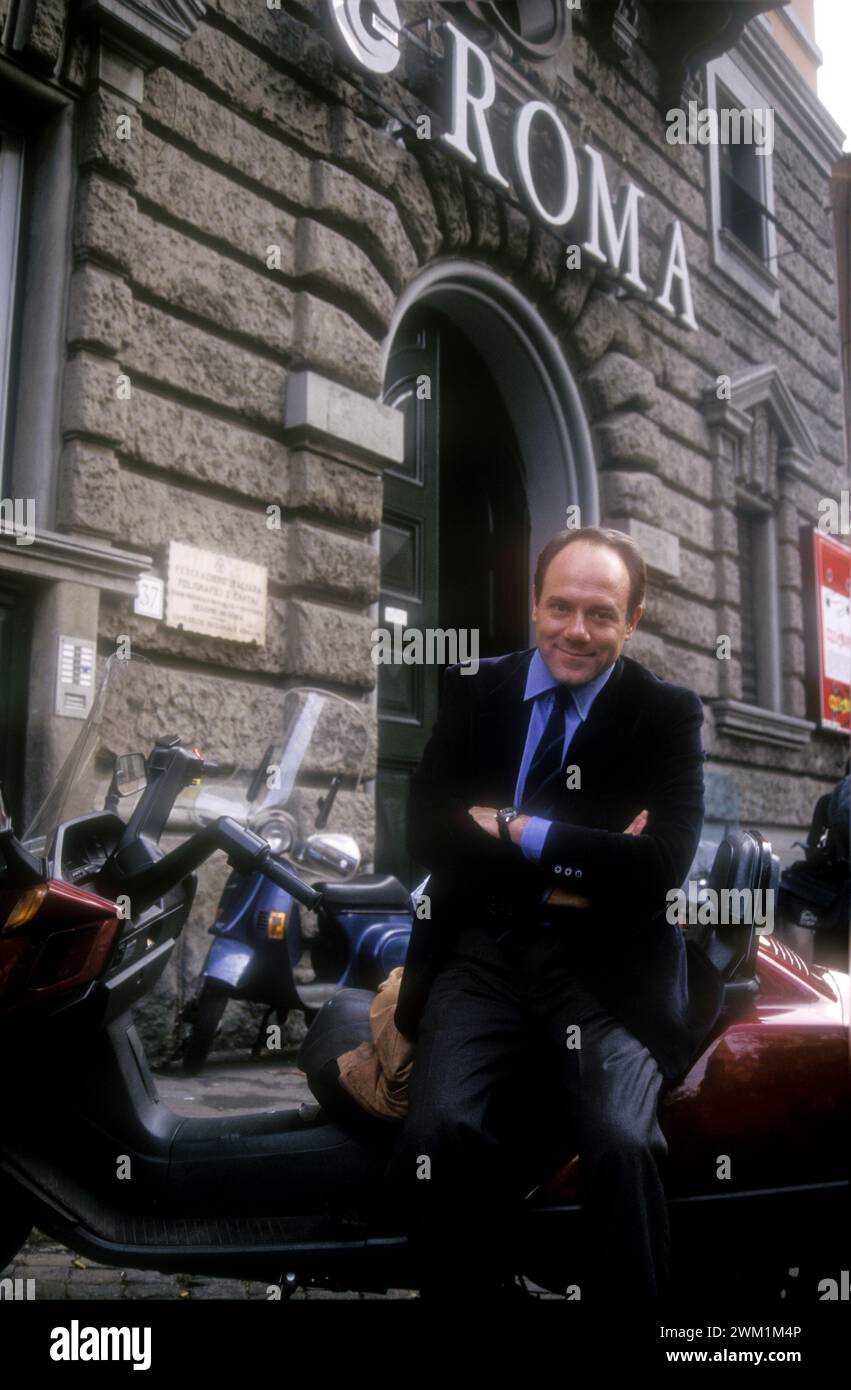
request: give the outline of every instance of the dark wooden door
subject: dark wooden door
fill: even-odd
[[[388,366],[385,400],[405,414],[405,464],[385,473],[385,496],[381,538],[380,627],[390,630],[395,619],[404,628],[477,631],[479,656],[497,655],[529,645],[528,517],[519,450],[506,408],[475,346],[445,317],[433,311],[414,311],[401,325]],[[381,664],[378,668],[379,750],[376,809],[377,822],[376,869],[395,874],[412,887],[426,871],[410,861],[403,840],[409,777],[418,762],[437,715],[442,666]]]

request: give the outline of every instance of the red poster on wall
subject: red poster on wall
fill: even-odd
[[[819,721],[822,727],[848,732],[851,707],[851,550],[826,533],[817,530],[813,532],[816,606],[818,623],[818,643]]]

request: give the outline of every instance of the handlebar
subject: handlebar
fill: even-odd
[[[261,872],[311,910],[321,902],[322,894],[305,883],[273,858],[271,849],[266,841],[228,817],[221,817],[157,860],[138,866],[121,845],[107,861],[100,876],[110,887],[131,897],[134,914],[149,906],[199,866],[219,848],[225,852],[232,867],[243,873]]]
[[[278,862],[270,853],[268,860],[258,866],[267,878],[289,893],[306,907],[312,910],[318,905],[322,898],[322,894],[305,883],[283,865]]]

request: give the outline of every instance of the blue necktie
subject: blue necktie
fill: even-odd
[[[560,685],[554,688],[552,706],[547,723],[528,771],[523,791],[522,809],[525,815],[544,815],[550,811],[556,799],[562,768],[566,713],[574,704],[572,693],[568,686]]]

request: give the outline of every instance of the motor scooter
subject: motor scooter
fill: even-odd
[[[404,962],[410,927],[410,895],[393,875],[357,874],[362,856],[354,836],[328,832],[327,824],[344,776],[336,772],[325,795],[318,799],[310,833],[303,834],[302,825],[309,822],[310,800],[295,785],[301,769],[316,764],[320,729],[347,728],[348,755],[355,794],[360,787],[369,743],[369,727],[363,707],[325,691],[296,686],[283,697],[283,739],[267,747],[244,792],[239,773],[203,786],[192,798],[180,797],[175,816],[200,827],[224,812],[268,841],[276,857],[290,868],[325,875],[314,933],[305,936],[300,902],[261,873],[245,875],[234,869],[226,882],[210,932],[213,938],[201,972],[197,996],[185,1007],[182,1020],[190,1025],[182,1056],[184,1072],[191,1075],[202,1070],[229,1000],[243,1000],[266,1005],[252,1052],[260,1056],[266,1049],[272,1012],[281,1031],[292,1008],[303,1011],[308,1027],[323,1004],[339,986],[375,989],[395,965]],[[308,954],[310,980],[300,965]]]
[[[20,840],[0,809],[0,1036],[6,1061],[0,1080],[0,1268],[11,1260],[33,1227],[103,1264],[263,1280],[282,1299],[301,1286],[376,1292],[420,1286],[401,1215],[389,1209],[383,1175],[398,1126],[361,1112],[338,1115],[334,1095],[295,1108],[194,1119],[163,1103],[131,1014],[161,979],[191,909],[198,867],[219,849],[240,874],[260,873],[312,910],[323,894],[276,860],[266,840],[223,815],[165,853],[158,843],[177,797],[204,770],[200,755],[174,735],[160,734],[147,758],[114,753],[115,731],[132,728],[149,683],[135,661],[112,660],[88,724],[37,819]],[[803,967],[743,923],[729,929],[703,929],[703,949],[728,984],[729,1008],[664,1102],[661,1120],[672,1150],[667,1184],[679,1278],[692,1299],[704,1284],[713,1291],[777,1292],[788,1265],[822,1259],[829,1274],[843,1220],[847,1047],[847,976]],[[576,1268],[579,1159],[570,1146],[544,1148],[507,1253],[518,1273],[558,1292],[582,1279]],[[304,1042],[330,1058],[369,1037],[370,990],[342,989],[327,1001]],[[755,832],[725,838],[713,863],[712,888],[765,889],[776,879],[777,858]],[[516,1121],[535,1135],[552,1102],[530,1078],[528,1098]],[[717,1153],[728,1152],[732,1132],[737,1147],[731,1182],[717,1183]],[[102,809],[105,776],[128,814]],[[320,768],[302,768],[304,787],[312,798]],[[325,756],[346,754],[326,725]],[[122,716],[107,708],[114,696],[126,702]]]

